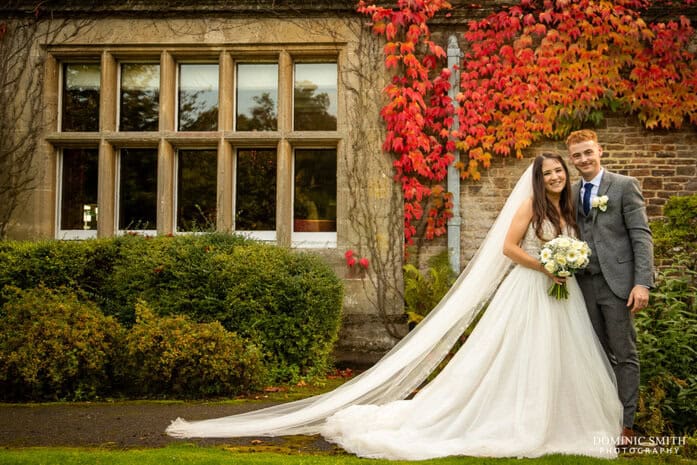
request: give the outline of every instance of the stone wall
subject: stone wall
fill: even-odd
[[[611,116],[606,119],[604,126],[596,129],[603,151],[603,165],[609,170],[637,178],[641,185],[647,206],[647,211],[650,220],[660,218],[663,214],[663,206],[671,196],[697,194],[697,128],[688,126],[678,130],[646,130],[635,117]],[[463,181],[461,188],[461,213],[463,220],[461,247],[463,268],[473,255],[519,177],[535,155],[547,151],[566,154],[566,147],[563,141],[545,141],[535,145],[525,152],[526,158],[519,160],[508,158],[494,160],[490,169],[483,171],[481,181]],[[569,166],[573,182],[580,179],[572,166]],[[425,253],[435,253],[431,250]]]

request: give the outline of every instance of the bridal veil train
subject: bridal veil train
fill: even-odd
[[[587,316],[581,292],[573,278],[568,281],[570,300],[557,301],[547,296],[548,278],[541,273],[517,265],[511,272],[512,262],[502,254],[502,245],[510,223],[520,203],[532,195],[532,175],[530,166],[521,177],[477,253],[435,309],[374,366],[332,391],[317,396],[238,415],[193,422],[177,419],[166,430],[173,437],[228,437],[320,434],[358,456],[413,460],[453,455],[534,457],[549,453],[581,454],[602,457],[615,457],[614,441],[621,429],[622,407],[617,397],[613,374]],[[488,308],[464,345],[441,372],[409,400],[404,400],[430,375],[485,304]],[[534,255],[541,244],[530,227],[522,248]]]

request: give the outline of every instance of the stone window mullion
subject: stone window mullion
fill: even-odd
[[[100,136],[98,162],[98,206],[99,210],[97,232],[97,237],[111,237],[115,234],[116,204],[116,152],[112,144],[105,139],[106,134],[116,132],[118,89],[118,66],[114,56],[105,50],[101,57],[100,122]]]
[[[291,247],[292,217],[293,171],[292,166],[292,148],[287,139],[292,130],[292,103],[293,81],[293,65],[292,58],[287,51],[282,51],[279,56],[278,128],[281,138],[277,146],[278,159],[277,168],[277,201],[276,220],[277,242],[279,246]]]
[[[164,139],[164,133],[175,129],[175,116],[177,84],[177,78],[176,73],[177,65],[171,53],[165,50],[160,55],[160,86],[159,119],[160,141],[158,145],[157,206],[157,234],[170,234],[174,232],[175,214],[174,209],[175,151],[173,145]]]
[[[217,213],[216,230],[230,233],[234,231],[234,214],[235,210],[234,197],[234,151],[231,144],[224,137],[226,132],[232,131],[234,122],[234,61],[229,51],[223,50],[219,57],[219,96],[218,129],[221,136],[218,144],[217,199]]]

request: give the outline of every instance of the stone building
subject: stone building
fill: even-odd
[[[31,1],[17,0],[0,5],[0,23],[5,25],[1,45],[4,59],[3,122],[13,124],[4,143],[27,148],[30,158],[14,164],[19,171],[0,173],[0,183],[27,175],[30,187],[7,222],[7,237],[73,239],[107,237],[135,230],[144,234],[174,234],[213,229],[239,233],[287,247],[307,249],[322,255],[346,282],[343,329],[336,357],[348,361],[370,361],[389,348],[404,331],[401,296],[403,246],[401,192],[392,179],[391,159],[381,151],[383,128],[379,115],[386,78],[382,45],[370,32],[352,1],[209,0],[197,2],[107,1],[61,0],[35,6]],[[599,132],[611,169],[641,178],[651,217],[661,216],[661,207],[671,194],[697,192],[697,131],[693,128],[667,132],[645,131],[634,118],[609,117]],[[460,185],[461,233],[457,252],[462,255],[461,268],[471,257],[528,160],[497,160],[480,181]],[[484,15],[501,1],[490,1],[488,7],[472,9],[464,2],[456,2],[452,16],[435,20],[432,29],[445,48],[448,36],[462,34],[467,20]],[[371,261],[368,270],[346,268],[343,255],[348,249]],[[527,151],[527,156],[543,150],[565,150],[560,142],[544,142]],[[441,238],[422,249],[424,257],[446,247]],[[16,76],[21,85],[13,87],[6,83]]]

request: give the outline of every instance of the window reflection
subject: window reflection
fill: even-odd
[[[236,131],[277,131],[277,105],[278,83],[278,64],[237,64],[236,104],[237,108],[236,119]]]
[[[120,153],[119,214],[119,230],[156,230],[156,203],[157,181],[157,149],[122,149]]]
[[[294,174],[295,178],[294,203],[294,232],[336,232],[336,196],[337,188],[336,175],[337,163],[335,149],[304,149],[295,151]]]
[[[64,64],[63,69],[63,86],[61,131],[99,131],[99,125],[100,68],[100,64]]]
[[[120,113],[120,131],[158,131],[160,64],[131,64],[121,64]]]
[[[276,229],[276,149],[242,149],[237,152],[236,177],[236,200],[235,229],[242,231],[272,231]]]
[[[217,64],[179,64],[179,105],[178,109],[179,121],[179,131],[213,131],[218,129],[218,81],[219,73]]]
[[[295,131],[312,130],[337,130],[337,63],[296,63],[294,75],[294,127]]]
[[[191,231],[214,230],[216,225],[217,177],[217,150],[179,150],[178,155],[177,202],[177,231]]]
[[[60,229],[65,230],[96,230],[98,212],[97,203],[98,149],[64,149],[62,157],[61,190]]]

